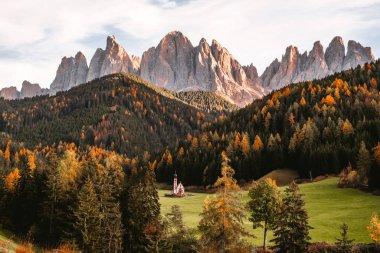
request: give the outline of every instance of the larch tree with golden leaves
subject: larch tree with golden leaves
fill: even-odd
[[[204,202],[203,210],[201,214],[201,219],[198,227],[201,233],[201,242],[204,252],[238,252],[246,247],[243,239],[249,235],[244,228],[243,222],[245,218],[245,210],[244,206],[241,202],[241,197],[239,193],[240,189],[234,176],[235,172],[229,165],[230,159],[227,157],[226,152],[222,151],[222,160],[221,177],[218,178],[214,186],[218,188],[217,194],[213,197],[207,197]]]
[[[380,222],[377,213],[373,213],[371,217],[370,224],[367,228],[367,229],[370,234],[371,240],[374,241],[377,247],[380,242]]]
[[[253,149],[256,153],[257,152],[261,151],[264,147],[264,145],[259,135],[256,135],[255,138],[253,145]]]
[[[240,144],[241,145],[241,149],[242,153],[246,156],[248,156],[248,155],[250,151],[250,142],[248,133],[243,133],[242,140]]]

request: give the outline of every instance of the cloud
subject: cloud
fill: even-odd
[[[380,56],[380,19],[378,14],[380,10],[380,0],[307,0],[303,1],[293,0],[282,1],[278,0],[242,0],[238,1],[222,0],[141,0],[137,1],[127,0],[110,0],[106,2],[101,0],[32,0],[17,0],[9,2],[0,9],[0,87],[15,85],[19,87],[24,79],[39,83],[44,87],[48,87],[54,78],[56,70],[63,56],[74,56],[78,50],[84,52],[89,62],[97,47],[105,48],[106,35],[114,34],[130,54],[140,55],[151,46],[156,46],[165,34],[173,30],[180,30],[196,45],[203,36],[210,42],[214,37],[224,46],[243,64],[253,63],[260,72],[276,58],[280,58],[288,45],[297,45],[301,52],[310,50],[314,41],[319,40],[326,46],[335,35],[341,35],[346,41],[353,39],[373,48],[376,56]]]

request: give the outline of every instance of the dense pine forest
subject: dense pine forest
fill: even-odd
[[[14,101],[0,100],[1,117],[0,122],[0,228],[45,248],[71,249],[67,252],[228,252],[251,252],[256,248],[247,241],[252,236],[245,230],[243,222],[247,211],[255,228],[265,221],[274,233],[273,245],[282,252],[305,252],[310,250],[308,216],[303,199],[296,184],[292,183],[282,197],[275,181],[269,179],[255,182],[250,189],[248,203],[242,203],[238,184],[255,179],[274,169],[283,168],[296,169],[304,179],[330,173],[339,174],[345,167],[353,168],[347,175],[357,178],[358,186],[378,190],[380,186],[380,61],[318,80],[294,84],[275,91],[241,110],[236,110],[226,101],[219,101],[215,95],[205,92],[176,93],[167,91],[128,74],[119,74],[107,76],[50,97],[44,96]],[[205,200],[197,231],[184,225],[180,208],[174,205],[168,214],[161,213],[155,181],[171,183],[175,170],[184,184],[209,186],[217,189],[215,196]],[[333,248],[345,249],[353,247],[347,236],[347,226],[342,224],[342,237]],[[368,228],[376,243],[379,225],[378,218],[375,213]],[[270,212],[260,213],[267,208],[270,203]],[[287,238],[289,233],[295,233],[295,238]]]
[[[0,118],[0,130],[11,134],[14,139],[23,143],[30,148],[40,144],[45,145],[57,144],[62,141],[75,143],[82,146],[95,145],[126,154],[130,157],[140,155],[145,151],[158,152],[168,145],[171,145],[189,133],[197,134],[199,130],[234,108],[230,103],[206,92],[192,92],[193,96],[199,98],[192,102],[192,106],[186,104],[189,98],[186,94],[171,92],[165,90],[129,74],[115,74],[75,87],[69,91],[60,93],[52,97],[45,96],[13,101],[0,100],[0,110],[2,114]]]
[[[159,181],[171,182],[171,173],[175,170],[186,185],[212,185],[220,174],[221,152],[225,150],[230,158],[232,166],[236,171],[236,178],[241,182],[257,179],[273,169],[282,168],[297,169],[303,179],[331,173],[337,174],[350,164],[359,172],[369,177],[369,183],[364,180],[363,185],[368,183],[371,189],[380,188],[380,169],[373,159],[374,150],[380,139],[380,60],[360,67],[332,75],[320,80],[292,84],[279,90],[274,91],[260,100],[256,100],[245,108],[234,112],[229,116],[209,126],[198,134],[194,135],[188,133],[187,137],[177,144],[167,149],[158,157],[157,176]],[[363,152],[369,156],[363,158]]]

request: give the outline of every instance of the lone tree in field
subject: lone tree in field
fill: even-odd
[[[277,186],[275,181],[269,178],[255,182],[252,186],[249,191],[249,195],[250,199],[247,205],[250,212],[250,216],[249,220],[253,223],[253,229],[260,227],[264,229],[264,239],[263,246],[265,251],[266,247],[267,230],[272,230],[276,223],[276,217],[280,208],[281,202],[281,198],[279,189]]]
[[[236,181],[233,177],[235,172],[229,165],[229,159],[224,151],[222,153],[222,163],[221,176],[216,180],[215,187],[219,188],[218,192],[214,198],[207,197],[204,202],[203,211],[201,214],[201,219],[198,227],[201,233],[201,243],[206,252],[239,252],[245,245],[244,241],[241,239],[250,235],[245,230],[243,224],[245,217],[245,210],[238,193],[240,189]]]
[[[296,253],[301,252],[307,252],[308,247],[310,238],[309,234],[309,230],[312,229],[308,223],[308,216],[307,212],[305,208],[305,204],[302,198],[302,195],[298,193],[299,188],[295,182],[292,182],[291,184],[285,191],[286,196],[283,200],[275,227],[274,232],[274,239],[272,240],[280,250],[282,252]]]
[[[335,244],[337,247],[337,252],[340,253],[348,253],[352,252],[352,248],[354,240],[353,239],[349,239],[348,234],[348,226],[345,222],[341,227],[341,237],[339,238],[337,238],[337,242]]]

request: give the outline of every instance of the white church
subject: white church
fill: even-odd
[[[185,189],[183,185],[182,186],[181,181],[178,185],[177,182],[177,175],[175,172],[174,176],[173,189],[173,195],[178,197],[182,197],[185,196]]]

